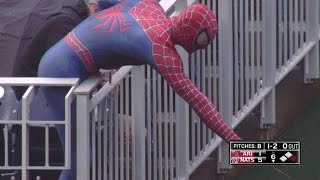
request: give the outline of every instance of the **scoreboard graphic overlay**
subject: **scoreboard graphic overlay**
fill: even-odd
[[[301,147],[299,141],[258,141],[231,141],[229,145],[230,145],[230,165],[300,165],[300,151]]]

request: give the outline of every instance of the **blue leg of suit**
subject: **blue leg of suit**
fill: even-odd
[[[74,53],[74,51],[62,41],[61,41],[48,51],[43,57],[40,63],[39,68],[38,77],[55,77],[74,78],[72,77],[80,78],[80,81],[82,81],[89,76],[82,63],[77,57]],[[43,93],[46,100],[48,104],[48,108],[52,111],[53,116],[55,116],[50,119],[61,120],[65,120],[64,105],[64,98],[68,91],[70,87],[39,87],[39,92]],[[62,180],[76,180],[76,153],[75,146],[76,148],[75,119],[75,104],[73,104],[72,111],[72,121],[71,136],[72,140],[71,149],[71,170],[63,171],[59,179]],[[64,125],[57,125],[56,128],[63,146],[64,148],[65,142]],[[64,48],[64,52],[68,52],[70,49],[69,53],[57,53],[60,48]]]

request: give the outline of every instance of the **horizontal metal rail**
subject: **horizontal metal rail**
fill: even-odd
[[[5,155],[4,165],[0,165],[0,170],[21,170],[21,178],[24,180],[29,179],[29,170],[65,170],[70,169],[70,146],[67,144],[70,144],[71,112],[71,104],[75,97],[73,92],[78,83],[78,78],[22,78],[0,77],[0,86],[6,87],[11,86],[24,86],[28,87],[22,98],[20,105],[22,118],[20,119],[1,119],[0,124],[4,126],[4,134],[5,152],[4,157]],[[35,120],[31,119],[30,112],[31,108],[41,108],[37,111],[41,111],[43,107],[31,107],[31,103],[38,97],[37,88],[42,86],[63,87],[71,87],[65,97],[65,119],[57,120],[51,120],[41,119]],[[53,127],[55,125],[65,125],[66,142],[65,151],[65,160],[62,166],[54,166],[49,164],[49,127]],[[29,135],[30,131],[29,127],[33,126],[39,127],[45,129],[45,145],[44,149],[45,155],[45,159],[44,166],[30,165],[30,156]],[[9,126],[10,128],[13,124],[21,128],[21,149],[21,165],[9,164]],[[0,99],[6,97],[8,92],[2,92],[5,94]],[[2,89],[10,91],[7,87]],[[13,111],[17,111],[15,108]],[[16,157],[10,157],[11,159]]]

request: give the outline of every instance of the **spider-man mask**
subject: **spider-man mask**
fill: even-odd
[[[174,43],[180,45],[185,48],[186,51],[190,53],[194,52],[196,50],[205,48],[212,42],[216,35],[218,28],[216,16],[214,14],[207,6],[200,4],[196,4],[198,5],[193,5],[189,6],[181,12],[178,16],[171,18],[173,25],[173,37],[172,39]]]

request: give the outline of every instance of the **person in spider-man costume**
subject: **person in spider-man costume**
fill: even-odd
[[[111,1],[99,3],[99,9],[102,10],[86,19],[75,28],[63,39],[46,52],[40,63],[38,75],[41,77],[79,77],[81,82],[90,75],[99,71],[100,68],[107,69],[119,68],[125,65],[140,65],[147,64],[157,71],[173,89],[180,96],[192,107],[206,125],[221,137],[225,141],[236,140],[240,139],[228,125],[222,119],[211,101],[202,93],[198,89],[184,73],[182,61],[174,46],[175,45],[181,45],[187,52],[191,53],[199,49],[206,48],[213,40],[217,32],[217,23],[215,15],[207,6],[199,4],[189,6],[185,9],[176,17],[168,18],[162,8],[156,0],[129,0],[127,1]],[[67,91],[66,89],[58,88],[43,87],[41,89],[45,95],[47,101],[57,119],[64,119],[64,97]],[[76,166],[75,159],[74,122],[72,122],[73,131],[72,134],[72,167],[70,171],[64,171],[59,179],[75,179],[75,172]],[[62,143],[64,143],[64,135],[63,128],[57,127]]]

